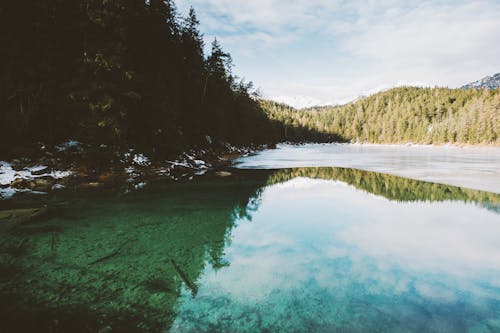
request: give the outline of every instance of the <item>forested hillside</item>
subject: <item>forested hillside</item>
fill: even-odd
[[[199,22],[193,9],[187,17],[180,17],[172,0],[76,0],[72,1],[60,0],[49,1],[30,0],[26,1],[3,1],[0,5],[0,30],[2,34],[2,51],[0,57],[0,153],[16,152],[19,147],[37,142],[52,145],[70,139],[98,145],[105,144],[115,148],[134,147],[157,154],[166,154],[212,140],[208,136],[217,140],[238,144],[273,142],[279,139],[280,125],[270,122],[253,97],[251,84],[243,82],[231,73],[231,56],[223,50],[215,39],[209,55],[205,55],[202,35],[198,27]]]
[[[500,89],[492,90],[401,87],[373,95],[343,106],[314,108],[297,110],[285,105],[267,101],[261,102],[270,118],[284,123],[287,128],[301,127],[325,133],[334,134],[347,140],[358,142],[383,143],[404,143],[408,142],[423,143],[500,144]]]
[[[50,1],[26,0],[0,2],[0,28],[3,33],[0,60],[0,150],[2,157],[19,154],[19,148],[39,143],[52,146],[71,138],[94,146],[107,146],[114,150],[135,148],[158,157],[179,152],[187,147],[203,145],[215,141],[241,145],[290,141],[336,141],[445,143],[500,143],[500,90],[469,90],[398,88],[372,96],[344,106],[302,110],[298,111],[273,102],[260,102],[254,97],[251,83],[245,83],[233,75],[231,57],[215,39],[208,54],[204,54],[203,36],[194,9],[185,17],[180,16],[172,0],[101,0]]]

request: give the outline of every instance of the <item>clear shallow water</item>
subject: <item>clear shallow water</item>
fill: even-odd
[[[223,270],[206,272],[201,279],[201,287],[196,297],[186,299],[171,331],[190,332],[215,330],[228,332],[253,330],[315,332],[320,331],[441,332],[500,331],[500,219],[498,214],[473,205],[456,202],[395,202],[360,191],[337,181],[296,178],[285,183],[266,188],[262,194],[260,206],[249,221],[241,220],[233,233],[231,246],[226,249],[226,256],[231,265]]]
[[[500,193],[500,147],[466,147],[440,146],[415,146],[344,144],[309,144],[298,146],[282,144],[275,149],[260,152],[255,155],[238,159],[236,166],[240,168],[263,169],[271,169],[301,167],[340,167],[387,173],[420,180],[429,181],[487,191]]]
[[[1,219],[2,248],[0,286],[0,330],[12,332],[34,328],[38,331],[107,331],[238,332],[282,331],[287,332],[336,331],[359,332],[499,332],[500,326],[500,195],[413,180],[378,173],[336,168],[298,168],[279,170],[235,170],[233,176],[226,178],[202,177],[188,183],[156,184],[126,196],[117,191],[64,193],[44,199],[53,212],[32,222]],[[34,204],[26,199],[20,202],[4,202],[3,208],[25,207]]]

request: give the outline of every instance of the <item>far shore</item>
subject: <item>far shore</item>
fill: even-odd
[[[500,148],[500,142],[487,144],[486,143],[478,144],[470,144],[448,143],[435,143],[429,144],[408,142],[392,143],[382,143],[360,142],[342,142],[320,143],[297,143],[285,142],[280,144],[299,145],[305,145],[309,144],[313,145],[317,144],[318,145],[331,144],[348,145],[371,146],[382,146],[405,147],[424,147],[422,148],[431,147],[456,148]]]

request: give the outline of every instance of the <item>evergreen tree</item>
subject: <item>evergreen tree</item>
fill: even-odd
[[[203,51],[203,36],[199,30],[199,22],[193,8],[183,20],[179,16],[172,0],[83,0],[69,1],[57,0],[46,2],[29,0],[22,2],[0,2],[0,29],[11,32],[3,35],[4,52],[0,52],[0,150],[4,152],[17,154],[20,147],[29,146],[38,141],[53,145],[68,139],[76,139],[95,146],[105,143],[116,149],[136,147],[160,157],[184,149],[189,146],[206,144],[205,135],[212,135],[214,139],[244,144],[255,142],[275,141],[280,126],[271,122],[251,95],[252,86],[236,79],[231,73],[231,58],[215,40],[210,56],[205,58]],[[257,132],[251,128],[261,128],[263,132]]]
[[[286,106],[267,101],[261,103],[271,119],[298,127],[306,127],[313,131],[321,132],[339,137],[345,140],[356,142],[389,143],[404,143],[408,142],[427,143],[496,144],[500,144],[500,89],[492,90],[474,90],[458,89],[401,87],[382,92],[343,106],[315,108],[300,110],[294,110]]]

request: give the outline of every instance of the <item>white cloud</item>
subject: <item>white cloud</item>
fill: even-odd
[[[492,61],[497,58],[500,49],[495,42],[499,42],[500,20],[500,5],[491,6],[487,3],[475,3],[459,5],[451,5],[435,6],[429,3],[424,4],[410,10],[395,17],[389,14],[382,17],[380,21],[370,25],[363,26],[360,32],[351,36],[344,44],[348,52],[356,57],[365,58],[384,65],[394,65],[405,66],[411,64],[415,66],[424,65],[435,65],[442,66],[458,60],[471,60],[482,58]]]
[[[385,88],[404,83],[418,82],[424,85],[434,85],[455,87],[500,71],[500,1],[494,0],[476,1],[414,1],[392,0],[371,1],[317,0],[256,0],[252,1],[234,0],[177,0],[178,5],[184,13],[190,4],[198,11],[207,40],[217,35],[225,48],[233,54],[238,71],[261,87],[265,95],[295,101],[297,105],[309,101],[314,104],[341,102],[373,91],[381,87]]]

